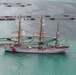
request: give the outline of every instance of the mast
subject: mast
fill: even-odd
[[[59,35],[59,21],[57,27],[56,38],[55,47],[59,46],[58,45],[58,41]]]
[[[19,24],[18,35],[18,45],[20,45],[20,41],[21,29],[21,16],[20,14],[19,20]]]
[[[43,31],[42,28],[43,20],[43,16],[41,16],[40,24],[40,28],[39,37],[38,47],[40,48],[41,46],[42,43],[43,45],[42,38]]]

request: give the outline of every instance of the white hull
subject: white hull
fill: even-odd
[[[62,48],[64,49],[58,48],[60,49],[55,48],[47,49],[41,49],[43,50],[39,49],[30,49],[26,48],[14,47],[15,51],[14,51],[8,46],[3,47],[5,48],[5,51],[13,52],[17,52],[28,53],[40,53],[38,54],[43,53],[41,54],[48,53],[58,53],[65,52],[65,51],[69,49],[67,48]]]

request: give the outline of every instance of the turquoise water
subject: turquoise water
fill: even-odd
[[[73,45],[66,53],[67,54],[33,54],[17,53],[11,53],[5,52],[3,48],[0,49],[0,75],[76,75],[76,50],[75,52],[76,46],[75,47],[76,42],[74,41],[69,42]]]
[[[5,52],[4,48],[2,47],[0,47],[0,75],[76,75],[76,32],[75,34],[76,30],[76,20],[72,21],[68,21],[70,20],[66,21],[59,21],[60,24],[60,30],[61,32],[65,32],[67,36],[70,48],[65,54],[33,54],[17,53],[11,53]],[[33,5],[30,10],[25,10],[24,7],[21,11],[21,8],[16,8],[12,7],[11,9],[9,8],[1,7],[0,10],[1,10],[0,15],[9,15],[13,14],[11,15],[28,14],[26,13],[31,14],[42,14],[44,12],[46,14],[57,15],[70,14],[76,14],[76,3],[75,5],[74,0],[66,0],[68,1],[64,1],[64,3],[55,3],[57,2],[53,3],[47,1],[42,3],[38,2],[33,3]],[[11,34],[13,30],[17,30],[18,28],[18,26],[14,24],[17,22],[13,21],[0,21],[0,26],[1,24],[0,31],[0,37],[12,37],[13,35]],[[32,34],[33,32],[37,31],[39,27],[38,24],[39,26],[39,21],[32,22],[28,21],[25,21],[23,25],[22,24],[22,28],[26,31],[26,35],[28,33]],[[58,21],[48,21],[46,22],[45,20],[45,24],[44,29],[49,37],[50,35],[55,36],[54,34],[56,31],[56,26],[58,22]],[[3,0],[0,2],[10,2],[10,0]],[[64,37],[65,39],[65,36],[62,35],[61,37],[63,38]],[[25,2],[26,1],[20,0],[21,2]],[[19,0],[16,0],[16,2],[19,2]],[[74,2],[72,3],[66,3],[68,2]],[[15,2],[12,0],[11,0],[11,2]],[[3,12],[6,10],[8,12]],[[35,0],[31,0],[31,2],[33,1]]]

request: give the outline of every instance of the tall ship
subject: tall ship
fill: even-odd
[[[69,49],[69,46],[65,45],[59,44],[59,22],[57,26],[56,36],[52,38],[50,37],[52,39],[48,40],[43,39],[47,37],[43,35],[45,34],[43,27],[43,17],[42,15],[40,19],[40,23],[39,27],[40,25],[39,32],[35,32],[39,35],[37,36],[30,36],[32,37],[26,36],[30,39],[32,40],[28,42],[24,42],[21,40],[27,37],[25,36],[23,36],[22,33],[23,32],[21,26],[21,22],[22,24],[21,19],[22,19],[20,14],[19,18],[18,27],[18,31],[14,31],[13,33],[17,33],[18,34],[17,37],[14,37],[11,39],[15,41],[15,43],[13,44],[4,45],[5,51],[12,52],[17,53],[15,52],[29,53],[39,53],[37,54],[41,53],[44,54],[45,53],[49,53],[47,54],[52,53],[60,53],[64,52]],[[36,44],[32,45],[32,41],[33,41],[36,40]],[[53,41],[55,43],[50,43]]]

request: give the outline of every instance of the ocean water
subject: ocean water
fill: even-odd
[[[76,46],[75,47],[76,42],[74,41],[69,42],[73,45],[66,53],[67,54],[33,54],[17,53],[13,53],[5,52],[3,48],[0,49],[0,75],[75,75],[76,73],[76,50],[75,52]]]
[[[33,54],[17,53],[13,53],[5,52],[4,48],[2,47],[0,47],[0,75],[76,75],[76,32],[76,20],[73,21],[69,20],[60,20],[52,21],[47,20],[45,23],[44,30],[45,30],[47,34],[45,35],[51,36],[55,36],[56,28],[56,27],[59,21],[60,26],[60,30],[61,34],[63,32],[66,34],[59,37],[66,38],[67,36],[70,48],[71,49],[67,50],[65,54]],[[75,4],[74,0],[68,0],[63,2],[59,1],[57,2],[45,1],[37,2],[33,0],[29,1],[33,4],[33,6],[24,8],[15,7],[9,8],[2,6],[0,8],[0,15],[17,15],[21,14],[23,15],[30,14],[34,15],[49,14],[53,16],[58,16],[62,17],[62,15],[67,14],[71,14],[71,18],[72,16],[76,17],[75,15],[76,13],[76,2]],[[11,34],[13,31],[18,29],[18,26],[14,24],[18,21],[0,21],[0,37],[12,37],[13,35]],[[39,24],[39,20],[35,21],[23,21],[22,30],[23,28],[26,32],[26,34],[29,33],[31,34],[37,30],[38,30]],[[9,0],[3,0],[0,2],[9,2],[11,1]],[[26,1],[20,0],[16,0],[16,2],[20,2],[20,1],[24,2]],[[12,3],[14,1],[12,0],[11,0]],[[3,41],[0,40],[2,43]],[[7,12],[4,12],[5,11]]]

